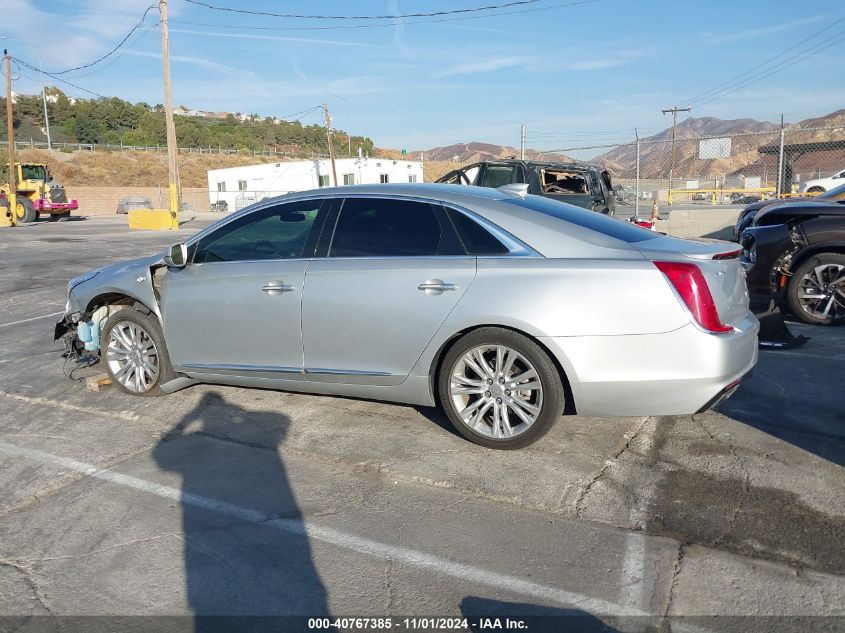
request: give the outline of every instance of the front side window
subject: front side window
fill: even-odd
[[[508,184],[517,183],[517,170],[516,166],[510,165],[487,165],[482,179],[481,186],[495,188]]]
[[[341,208],[329,252],[329,257],[404,257],[437,255],[440,247],[442,230],[433,206],[420,202],[385,199],[347,198]]]
[[[220,181],[218,182],[217,183],[217,191],[220,192],[226,192],[226,184],[224,181]]]
[[[300,258],[318,213],[322,200],[309,200],[278,205],[255,211],[226,224],[200,240],[193,258],[194,263],[226,262]]]

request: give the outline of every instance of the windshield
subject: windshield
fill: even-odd
[[[824,199],[828,200],[835,201],[845,200],[845,184],[843,184],[831,189],[824,193],[818,196],[818,199]]]
[[[540,196],[530,196],[526,198],[503,199],[502,201],[548,215],[626,242],[630,244],[653,239],[661,235],[639,227],[634,224],[610,217],[606,215]]]
[[[21,175],[23,180],[46,180],[46,169],[41,165],[21,165]]]

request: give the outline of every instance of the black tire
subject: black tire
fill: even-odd
[[[60,213],[48,215],[48,221],[53,222],[67,220],[70,216],[70,210]]]
[[[449,350],[443,359],[437,378],[437,383],[439,402],[449,420],[460,434],[475,443],[488,448],[509,450],[522,448],[535,442],[547,433],[564,411],[566,398],[561,376],[555,364],[546,352],[536,343],[524,335],[503,328],[485,327],[473,331],[460,338]],[[466,353],[480,346],[498,346],[506,346],[521,355],[534,367],[542,389],[542,401],[534,422],[518,435],[510,438],[499,439],[477,432],[463,420],[451,394],[452,375]]]
[[[115,387],[127,394],[147,397],[163,395],[159,385],[173,378],[173,371],[169,359],[160,323],[154,313],[147,314],[134,308],[123,308],[110,316],[104,324],[101,335],[101,363]],[[158,364],[158,374],[145,390],[139,391],[127,388],[116,374],[108,355],[108,351],[112,331],[117,325],[127,323],[139,327],[154,345]]]
[[[33,202],[28,198],[19,195],[16,200],[16,219],[18,223],[30,223],[36,221],[37,214]]]
[[[823,193],[827,190],[823,187],[819,186],[812,186],[814,187],[810,187],[807,191],[809,193]]]
[[[841,276],[845,270],[845,254],[828,252],[814,255],[802,263],[791,276],[787,287],[786,296],[791,312],[799,319],[805,323],[817,325],[833,325],[845,322],[845,281]],[[821,313],[829,300],[820,299],[818,303],[811,303],[807,306],[802,305],[800,298],[803,283],[805,290],[811,291],[818,290],[818,282],[814,274],[815,269],[821,266],[828,266],[831,274],[835,271],[836,267],[840,267],[839,280],[835,287],[829,287],[822,291],[833,299],[833,304],[826,318]]]

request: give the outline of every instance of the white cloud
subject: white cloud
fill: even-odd
[[[215,73],[221,73],[233,76],[239,76],[256,77],[255,73],[251,71],[226,65],[203,58],[188,56],[171,54],[170,58],[172,63],[185,64],[211,71]],[[161,54],[152,52],[128,50],[124,54],[136,57],[140,57],[161,60]]]
[[[718,44],[755,39],[769,35],[782,32],[818,22],[830,17],[826,15],[817,15],[810,17],[804,18],[774,25],[749,29],[731,33],[720,33],[706,32],[702,34],[703,39],[710,44]]]
[[[446,77],[464,75],[469,75],[490,72],[507,68],[526,66],[532,60],[529,57],[517,56],[511,57],[501,57],[478,62],[473,62],[454,65],[446,68],[434,74],[433,77]]]

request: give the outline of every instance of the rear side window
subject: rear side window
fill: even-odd
[[[632,223],[626,222],[606,215],[540,196],[531,196],[527,198],[505,198],[500,201],[542,213],[629,243],[643,242],[658,237],[662,234],[638,227]]]
[[[434,209],[430,204],[403,200],[356,198],[347,198],[341,208],[329,252],[329,257],[404,257],[437,255],[440,247],[442,231]]]
[[[456,230],[468,254],[473,255],[503,255],[509,252],[508,248],[485,228],[471,218],[462,213],[447,207],[446,211]]]

